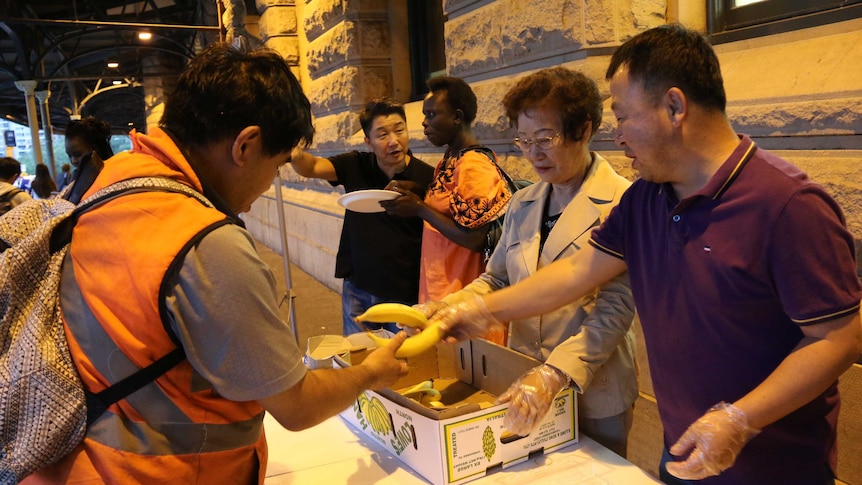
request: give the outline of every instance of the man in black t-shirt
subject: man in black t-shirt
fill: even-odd
[[[411,305],[417,302],[423,220],[418,217],[405,218],[388,215],[382,211],[368,214],[346,210],[336,262],[335,276],[343,279],[342,298],[343,334],[348,335],[363,330],[352,320],[371,306],[383,302],[397,302]],[[403,106],[385,98],[369,102],[360,114],[360,120],[369,152],[354,151],[327,158],[317,157],[299,150],[294,152],[291,162],[296,172],[303,176],[327,180],[333,185],[343,185],[346,192],[361,190],[390,188],[394,185],[411,190],[424,199],[425,192],[433,177],[433,167],[413,157],[408,148],[408,130]],[[393,322],[382,327],[394,333],[399,331]],[[365,324],[376,331],[380,326]]]

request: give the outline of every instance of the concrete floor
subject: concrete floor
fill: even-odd
[[[305,349],[309,337],[319,335],[342,335],[341,302],[340,295],[319,282],[296,266],[291,264],[290,269],[294,298],[295,312],[298,337],[298,343],[301,349]],[[285,273],[282,256],[258,241],[258,251],[262,258],[272,269],[277,282],[281,314],[285,321],[289,321],[289,308],[286,294]]]

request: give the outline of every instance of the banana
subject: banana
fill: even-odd
[[[395,357],[400,358],[408,358],[413,357],[431,348],[445,336],[444,332],[437,322],[426,327],[418,334],[407,338],[401,346],[396,352]],[[385,345],[389,339],[381,338],[371,332],[367,332],[368,336],[373,340],[378,347]]]
[[[433,380],[426,380],[404,391],[400,392],[400,394],[406,397],[410,397],[419,394],[418,398],[419,400],[423,399],[426,395],[432,397],[436,400],[440,399],[441,395],[439,391],[433,388]]]
[[[423,313],[407,305],[396,303],[381,303],[371,307],[365,312],[355,318],[356,322],[388,323],[392,322],[415,328],[423,329],[427,326],[428,322]]]

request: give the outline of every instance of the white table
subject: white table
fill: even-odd
[[[360,433],[336,416],[313,428],[299,432],[289,432],[282,427],[268,414],[264,423],[269,445],[269,460],[265,484],[270,485],[388,484],[395,485],[428,485],[426,481],[386,450]],[[530,484],[625,485],[655,484],[659,482],[634,465],[582,434],[579,443],[496,472],[468,483],[477,485],[526,483]]]

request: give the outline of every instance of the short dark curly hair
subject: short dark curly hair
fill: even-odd
[[[4,180],[8,180],[21,174],[21,165],[19,161],[11,157],[0,157],[0,177]]]
[[[446,99],[453,110],[461,110],[464,115],[464,122],[470,126],[475,119],[478,111],[477,98],[470,86],[463,79],[449,76],[437,76],[429,79],[426,83],[431,93],[442,91],[447,93]]]
[[[65,137],[68,139],[78,138],[99,155],[102,160],[106,160],[114,155],[113,150],[110,145],[111,133],[111,128],[108,122],[92,116],[87,116],[78,120],[74,120],[69,123],[65,130]]]
[[[533,73],[519,80],[516,85],[507,92],[502,101],[509,121],[516,127],[519,114],[536,107],[549,108],[558,112],[562,123],[563,132],[566,138],[573,141],[579,141],[584,135],[583,123],[590,121],[592,125],[591,137],[596,133],[601,123],[603,110],[602,99],[596,82],[592,79],[580,72],[561,67],[554,67]]]
[[[204,146],[236,137],[247,126],[260,126],[264,152],[268,156],[289,152],[301,143],[311,144],[314,132],[309,102],[288,64],[274,51],[266,48],[247,50],[216,42],[193,58],[185,72],[179,77],[175,87],[166,97],[164,114],[159,124],[181,145]]]

